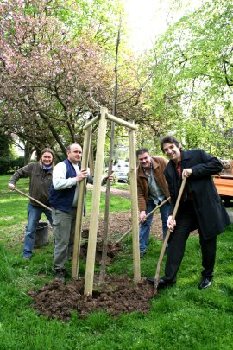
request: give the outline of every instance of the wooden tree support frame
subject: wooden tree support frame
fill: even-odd
[[[91,125],[99,119],[97,148],[92,197],[90,221],[88,244],[86,260],[85,279],[85,288],[84,292],[86,296],[92,296],[93,287],[95,260],[97,239],[98,227],[99,210],[101,191],[101,186],[102,174],[104,163],[104,149],[107,124],[107,119],[126,127],[129,129],[129,144],[130,182],[131,204],[132,226],[133,248],[134,274],[134,280],[137,284],[141,279],[140,260],[138,215],[137,200],[136,165],[135,140],[135,131],[137,128],[135,124],[127,122],[108,113],[107,109],[101,106],[100,113],[100,117],[94,118],[86,124],[84,128],[85,132],[85,136],[83,148],[82,169],[86,169],[88,161],[90,147],[91,133]],[[84,203],[85,186],[85,181],[81,181],[79,187],[79,195],[74,243],[74,249],[72,261],[72,277],[77,279],[79,272],[79,264],[78,264],[80,248],[82,219]]]
[[[83,216],[84,206],[86,187],[86,182],[82,180],[79,184],[79,193],[77,207],[77,213],[75,231],[73,250],[72,263],[72,277],[74,278],[78,278],[79,270],[79,262],[80,246],[81,238],[82,220]],[[81,165],[81,170],[83,170],[87,169],[90,150],[91,140],[91,136],[92,128],[90,124],[85,130],[84,142],[83,149],[83,153]]]

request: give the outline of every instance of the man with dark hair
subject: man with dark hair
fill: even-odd
[[[140,220],[141,222],[139,235],[140,241],[140,252],[142,257],[146,253],[148,245],[150,228],[152,223],[153,217],[153,213],[147,217],[147,214],[151,212],[154,208],[167,198],[169,197],[169,193],[167,183],[165,177],[163,173],[165,168],[166,168],[167,162],[163,157],[153,157],[149,155],[148,149],[143,148],[136,151],[136,156],[139,163],[137,170],[138,203],[140,214]],[[165,238],[167,230],[167,221],[169,208],[170,206],[167,201],[160,209],[162,224],[162,231],[163,239]]]
[[[163,149],[163,145],[164,143],[168,143],[173,144],[181,150],[182,149],[182,145],[181,144],[175,137],[171,136],[167,136],[161,139],[161,150],[164,154],[165,153]]]
[[[164,288],[173,285],[176,281],[176,276],[185,252],[186,241],[190,233],[198,228],[200,247],[201,245],[203,271],[201,280],[197,288],[204,289],[211,286],[216,255],[217,239],[217,235],[222,232],[230,222],[227,212],[223,206],[212,179],[212,175],[219,173],[223,167],[221,162],[216,158],[199,149],[183,151],[179,142],[174,137],[168,136],[161,139],[161,148],[170,160],[165,170],[165,175],[171,197],[171,208],[168,220],[167,225],[171,232],[168,243],[167,258],[164,277],[160,279],[158,288]],[[181,182],[183,177],[187,178],[185,189],[182,196],[175,220],[172,215],[175,203],[177,199]],[[149,278],[149,282],[154,282]]]
[[[30,180],[29,185],[29,195],[33,198],[42,203],[46,206],[48,206],[48,192],[52,182],[53,162],[54,158],[54,154],[52,150],[46,147],[41,153],[40,162],[33,162],[16,171],[9,181],[9,188],[14,191],[16,182],[21,178],[25,178],[29,177]],[[40,206],[41,205],[31,199],[28,205],[28,223],[26,227],[25,233],[23,253],[23,259],[31,259],[35,243],[35,235],[37,226],[41,218],[41,214],[44,213],[52,226],[52,215],[50,210],[44,207]]]

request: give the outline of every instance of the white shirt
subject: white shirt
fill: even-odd
[[[53,174],[53,185],[55,190],[61,190],[66,188],[70,188],[74,186],[76,186],[75,193],[73,200],[72,206],[74,207],[77,206],[78,195],[79,189],[78,182],[76,177],[71,177],[67,179],[66,178],[66,174],[67,168],[66,170],[66,165],[64,162],[60,162],[54,167]],[[72,163],[72,165],[76,172],[77,177],[80,171],[79,166],[79,165],[74,163]]]

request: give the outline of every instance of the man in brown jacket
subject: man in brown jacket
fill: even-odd
[[[165,177],[163,173],[167,165],[167,161],[162,157],[157,156],[153,157],[149,155],[148,149],[143,148],[136,151],[136,154],[139,165],[137,169],[137,177],[138,199],[138,203],[140,214],[140,222],[141,222],[139,235],[140,241],[140,252],[142,257],[146,253],[148,245],[150,228],[152,223],[153,217],[153,213],[146,218],[147,214],[150,212],[163,201],[169,197],[169,193],[167,183]],[[162,230],[163,238],[164,240],[166,235],[167,229],[167,221],[170,205],[167,201],[160,209],[161,218],[162,222]]]
[[[39,162],[34,162],[30,163],[22,168],[17,170],[12,176],[9,181],[9,188],[14,191],[16,183],[20,178],[29,178],[29,196],[43,203],[45,206],[49,206],[48,197],[48,192],[50,187],[52,183],[52,178],[53,166],[54,154],[52,150],[48,148],[41,151],[41,157]],[[28,221],[25,232],[23,255],[23,259],[31,259],[35,243],[35,236],[36,230],[38,223],[41,218],[41,214],[44,213],[52,226],[52,214],[50,210],[41,206],[37,202],[30,200],[28,207]]]

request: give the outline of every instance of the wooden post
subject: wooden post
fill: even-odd
[[[84,127],[84,130],[90,127],[90,125],[91,127],[93,123],[94,124],[99,118],[99,116],[97,116],[95,117],[86,123]]]
[[[105,202],[104,223],[104,232],[103,236],[102,255],[100,268],[99,279],[99,284],[101,284],[104,282],[106,270],[106,266],[108,247],[109,225],[110,204],[110,200],[111,188],[110,180],[108,179],[106,185],[105,198]],[[115,123],[111,121],[111,128],[110,145],[109,164],[108,173],[108,177],[112,174],[112,167],[113,159],[114,145],[115,127]]]
[[[108,113],[106,114],[106,118],[118,124],[126,127],[130,129],[136,130],[137,128],[137,126],[132,123],[130,123],[120,118],[118,118]]]
[[[82,222],[84,206],[85,195],[86,187],[86,180],[83,180],[79,182],[79,191],[77,207],[77,213],[75,229],[74,243],[73,247],[72,266],[72,278],[78,278],[79,270],[79,260],[80,248],[81,236]],[[90,125],[89,127],[85,129],[85,134],[84,138],[83,151],[81,166],[81,170],[87,169],[90,149],[91,139],[91,134],[92,128]]]
[[[94,174],[94,161],[93,150],[93,146],[91,143],[90,147],[89,162],[90,173],[92,177]]]
[[[132,228],[133,250],[134,272],[134,281],[137,283],[141,281],[141,273],[140,260],[139,237],[139,226],[138,221],[139,223],[138,213],[137,190],[136,167],[136,161],[135,138],[135,130],[130,129],[129,132],[129,168],[130,166],[129,172],[130,186],[131,206]]]
[[[101,106],[101,116],[99,121],[96,160],[94,175],[93,191],[92,196],[91,214],[90,221],[89,236],[87,254],[86,260],[85,279],[85,289],[84,294],[88,296],[92,295],[93,286],[94,270],[96,250],[97,237],[98,229],[98,221],[99,209],[101,190],[101,182],[103,170],[104,160],[104,149],[106,133],[106,129],[107,121],[104,115],[107,113],[107,109]]]

